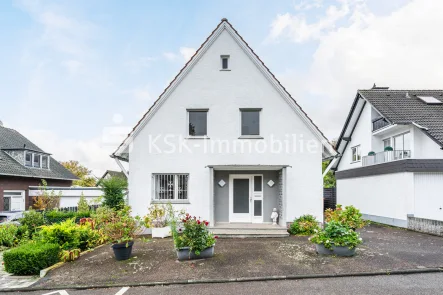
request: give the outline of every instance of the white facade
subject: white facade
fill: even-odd
[[[303,214],[312,214],[322,221],[323,207],[321,164],[322,160],[322,142],[317,132],[301,113],[294,108],[282,94],[278,84],[267,77],[253,55],[244,46],[227,23],[222,24],[203,48],[204,52],[197,54],[183,71],[187,75],[178,77],[179,82],[172,85],[165,100],[160,99],[153,115],[148,114],[149,120],[142,121],[141,126],[132,138],[132,142],[129,146],[129,203],[135,213],[144,215],[154,198],[153,174],[188,174],[188,200],[172,200],[177,208],[184,208],[191,214],[209,220],[213,219],[214,206],[212,185],[218,185],[220,179],[214,179],[213,169],[244,170],[244,174],[250,174],[247,170],[274,169],[281,169],[286,171],[284,206],[284,214],[280,220],[289,221]],[[249,139],[241,138],[241,108],[260,108],[260,138]],[[188,137],[188,116],[187,109],[207,109],[207,138]],[[229,70],[221,70],[221,56],[229,55]],[[287,143],[291,148],[280,150],[276,142]],[[155,148],[151,142],[157,137]],[[271,212],[263,212],[264,216],[270,216]],[[275,184],[278,185],[278,179],[274,179]],[[223,179],[227,184],[229,179]],[[209,168],[212,164],[216,168]]]
[[[98,200],[103,194],[103,192],[100,188],[96,188],[68,187],[47,187],[48,192],[53,190],[57,194],[61,193],[60,207],[76,207],[82,195],[83,195],[88,203],[91,204]],[[38,187],[29,187],[29,196],[31,197],[41,195],[41,192]]]
[[[412,217],[443,221],[443,199],[441,195],[443,188],[443,173],[439,172],[395,171],[385,172],[389,165],[399,163],[398,161],[421,160],[426,159],[438,161],[443,158],[443,152],[435,141],[425,134],[421,126],[414,124],[401,125],[391,124],[373,131],[373,120],[382,116],[369,102],[360,97],[347,129],[344,133],[348,142],[344,141],[340,143],[342,149],[340,163],[336,166],[337,184],[337,203],[344,205],[353,205],[360,209],[366,218],[375,221],[403,227],[408,227],[408,216]],[[402,151],[384,152],[385,140],[390,140],[390,146],[395,150],[399,150],[395,146],[395,137],[407,134],[408,139]],[[370,151],[380,155],[383,163],[365,161],[365,157],[371,160]],[[361,158],[356,161],[351,148],[359,146]],[[348,176],[339,177],[346,171]],[[401,156],[397,158],[393,155],[399,155],[400,152]],[[357,115],[361,109],[361,116]]]

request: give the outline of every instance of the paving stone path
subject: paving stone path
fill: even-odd
[[[33,284],[38,281],[39,277],[37,276],[15,276],[8,273],[4,270],[3,261],[3,252],[0,252],[0,289],[3,288],[14,288],[27,287]]]

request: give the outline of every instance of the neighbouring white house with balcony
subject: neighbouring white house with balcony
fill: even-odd
[[[443,90],[391,90],[387,87],[377,87],[371,89],[358,91],[336,146],[339,155],[330,163],[329,168],[335,171],[337,182],[337,203],[344,205],[353,205],[359,208],[367,219],[387,224],[435,233],[443,234]]]

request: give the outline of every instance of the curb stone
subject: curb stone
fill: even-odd
[[[292,280],[309,279],[328,278],[372,276],[397,275],[419,274],[424,273],[436,273],[443,272],[443,267],[437,268],[414,269],[394,270],[389,270],[370,272],[344,273],[324,274],[298,275],[278,276],[248,277],[224,279],[181,280],[179,281],[164,281],[141,283],[108,284],[98,285],[81,285],[67,286],[45,287],[16,288],[0,289],[0,292],[21,292],[42,291],[58,289],[64,289],[79,290],[103,288],[125,287],[160,286],[176,285],[199,284],[231,283],[236,282],[268,281],[283,280]]]

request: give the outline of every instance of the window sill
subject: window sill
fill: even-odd
[[[232,71],[229,69],[220,69],[220,71]]]
[[[184,139],[211,139],[207,136],[189,136]]]
[[[361,160],[357,161],[353,161],[349,164],[353,164],[361,162]]]
[[[169,203],[174,204],[190,204],[189,200],[151,200],[151,204],[167,204]]]
[[[262,136],[258,135],[243,135],[238,138],[240,139],[265,139]]]

